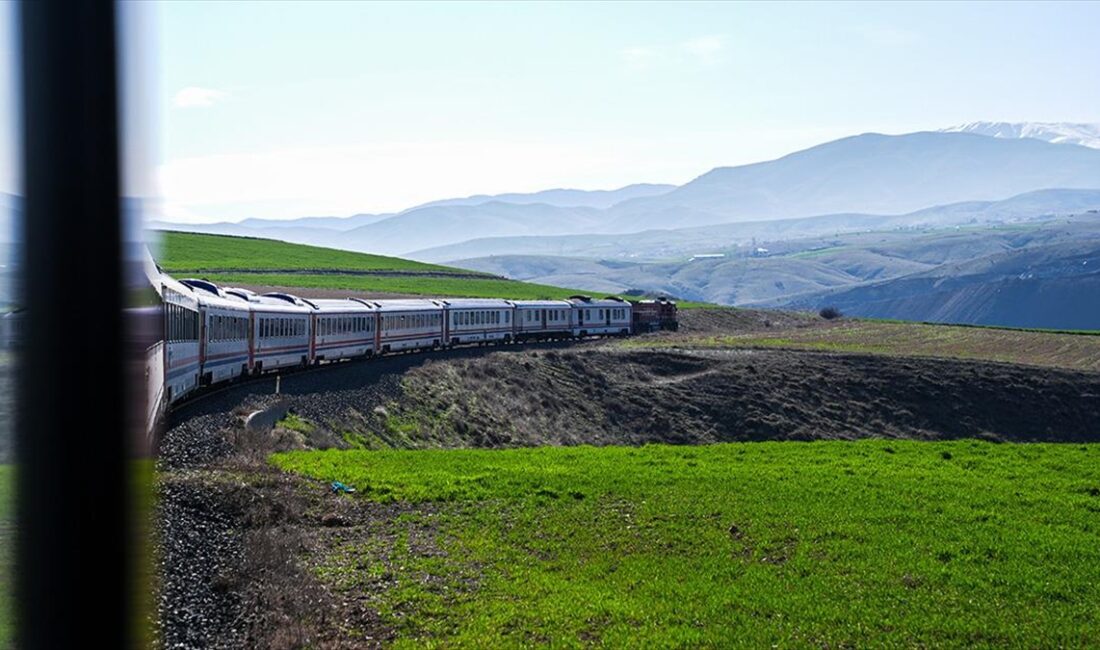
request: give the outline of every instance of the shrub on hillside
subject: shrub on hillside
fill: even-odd
[[[834,306],[826,306],[821,309],[819,313],[820,317],[827,320],[831,320],[839,318],[843,316],[842,312]]]

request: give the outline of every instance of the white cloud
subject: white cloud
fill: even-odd
[[[715,63],[720,60],[721,55],[725,48],[724,37],[716,35],[707,35],[694,38],[684,42],[681,45],[682,49],[701,63],[710,64]]]
[[[176,93],[173,99],[173,105],[178,108],[203,108],[212,106],[220,100],[228,96],[228,93],[215,89],[192,86],[181,89]]]

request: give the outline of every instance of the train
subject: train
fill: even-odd
[[[440,350],[469,345],[501,345],[531,341],[620,336],[663,329],[676,329],[676,305],[672,300],[630,301],[617,297],[594,298],[579,294],[563,300],[520,300],[460,298],[422,299],[306,298],[283,292],[258,293],[197,278],[175,279],[153,264],[146,272],[161,304],[164,332],[145,355],[150,425],[168,408],[201,388],[292,368],[305,368],[335,361],[363,359],[399,353]]]

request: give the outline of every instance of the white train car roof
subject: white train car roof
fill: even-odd
[[[539,309],[543,308],[554,309],[570,308],[572,305],[569,301],[563,300],[516,300],[511,302],[518,308],[534,308]]]
[[[178,304],[196,310],[198,309],[199,302],[195,292],[191,287],[186,285],[166,274],[161,274],[156,278],[151,278],[155,283],[156,291],[160,294],[163,301],[167,303]]]
[[[448,309],[509,309],[513,307],[512,301],[500,299],[464,298],[456,298],[454,299],[446,299],[438,301]]]
[[[382,299],[384,300],[366,301],[375,304],[380,312],[422,311],[434,311],[442,309],[442,304],[438,301],[427,299]]]
[[[349,298],[340,299],[332,298],[326,298],[324,299],[310,299],[310,303],[315,307],[317,313],[321,314],[328,313],[374,313],[380,309],[373,303]]]
[[[614,297],[608,297],[600,299],[595,299],[585,296],[571,296],[569,302],[578,307],[631,307],[629,301]]]
[[[215,283],[205,280],[192,278],[180,280],[181,284],[189,288],[199,304],[205,306],[248,311],[248,304],[246,300],[234,295],[227,294]]]
[[[307,314],[313,311],[312,305],[293,295],[280,293],[273,293],[255,296],[255,300],[249,303],[254,311],[269,313],[275,312],[279,313],[302,314]]]
[[[233,287],[222,287],[222,291],[228,295],[235,296],[247,302],[257,302],[258,294],[248,289]]]

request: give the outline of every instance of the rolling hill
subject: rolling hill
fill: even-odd
[[[973,259],[943,264],[929,270],[849,288],[820,291],[786,300],[774,300],[764,304],[799,309],[815,309],[829,304],[849,315],[935,322],[1078,330],[1100,330],[1100,238],[1081,241],[1068,241],[997,253]]]
[[[199,276],[221,284],[241,286],[258,290],[284,288],[306,295],[334,295],[350,293],[380,297],[399,295],[471,297],[495,297],[515,299],[561,298],[576,294],[577,290],[515,281],[488,274],[395,258],[301,245],[272,240],[177,232],[164,232],[161,248],[154,256],[163,269],[178,277]]]
[[[1087,271],[1098,264],[1079,257],[1079,251],[1100,250],[1100,214],[1087,214],[996,226],[953,227],[944,229],[871,231],[760,243],[768,247],[765,255],[731,247],[721,256],[657,261],[603,260],[550,256],[493,256],[454,262],[457,266],[538,282],[556,282],[591,290],[623,292],[632,290],[661,291],[686,299],[726,304],[813,309],[832,303],[853,315],[990,324],[1026,324],[999,307],[984,311],[965,302],[988,303],[971,285],[990,285],[1015,276],[1032,274],[1025,286],[1065,287],[1067,297],[1079,281],[1079,300],[1100,300],[1087,281]],[[1025,325],[1077,329],[1079,321],[1045,301],[1054,289],[1016,293],[1017,309],[1024,312],[1046,305],[1046,320]],[[972,289],[958,292],[947,309],[938,303],[948,298],[929,289],[955,287],[955,281]],[[928,297],[923,302],[914,299],[902,304],[912,293]],[[1003,256],[991,272],[982,269]],[[862,309],[863,302],[878,305],[874,310]]]

